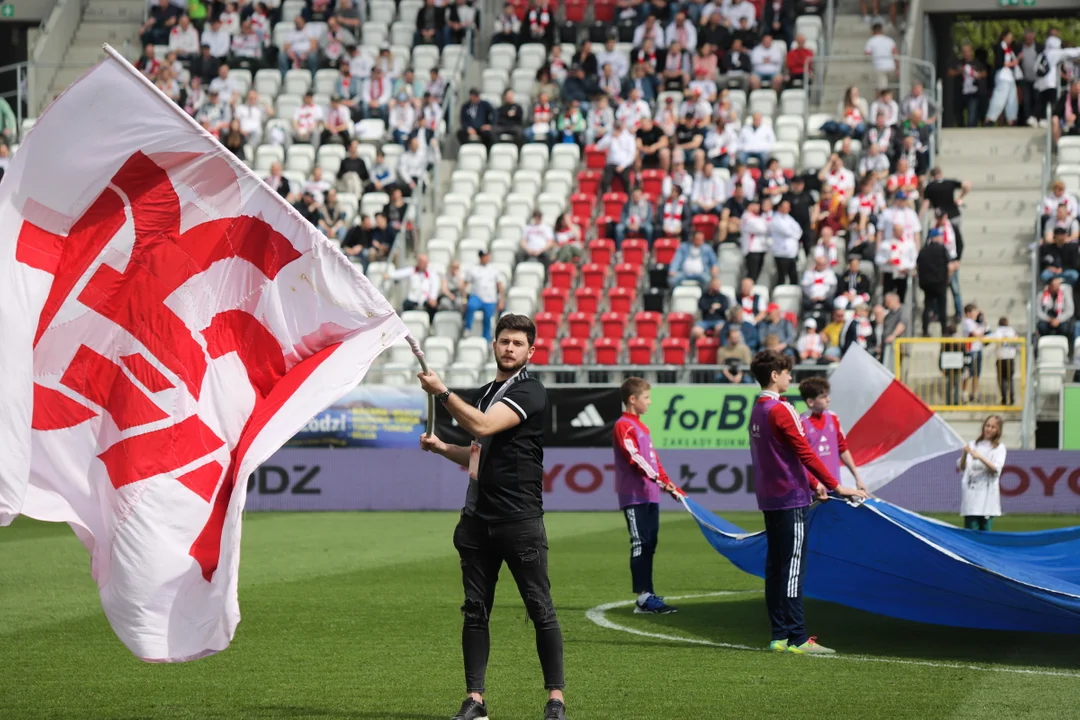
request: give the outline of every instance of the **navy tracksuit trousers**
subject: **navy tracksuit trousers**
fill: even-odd
[[[803,609],[803,586],[807,553],[808,507],[781,510],[763,511],[768,549],[765,574],[765,593],[773,640],[787,640],[790,645],[801,645],[807,641]]]
[[[653,593],[653,560],[658,540],[659,518],[659,503],[643,503],[628,506],[623,509],[627,522],[631,543],[630,566],[634,594]]]

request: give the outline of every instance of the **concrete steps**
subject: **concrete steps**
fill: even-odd
[[[965,412],[941,412],[941,416],[959,436],[968,442],[973,442],[981,433],[982,424],[989,413]],[[1004,423],[1002,440],[1008,448],[1022,448],[1021,414],[1017,412],[999,413],[1002,417]],[[996,392],[996,388],[987,388],[988,392],[992,395]]]
[[[105,22],[84,18],[73,39],[73,45],[99,45],[105,42],[117,47],[127,42],[137,46],[139,42],[140,22],[119,22],[113,21]]]
[[[96,0],[88,4],[84,12],[84,20],[91,20],[113,22],[136,22],[140,24],[146,19],[146,3],[142,0]]]

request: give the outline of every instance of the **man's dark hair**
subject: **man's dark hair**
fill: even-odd
[[[780,373],[793,367],[793,362],[791,356],[772,350],[761,350],[753,358],[750,367],[752,375],[762,388],[767,387],[772,381],[772,372]]]
[[[523,332],[526,336],[528,343],[530,347],[534,345],[536,337],[536,329],[532,320],[525,315],[515,314],[506,314],[500,318],[496,326],[495,333],[496,341],[503,331]]]
[[[799,385],[800,394],[803,400],[808,403],[819,397],[830,393],[830,385],[827,379],[823,377],[813,377],[803,381]]]
[[[642,378],[638,377],[628,377],[622,384],[620,388],[621,398],[623,405],[627,405],[631,397],[637,396],[650,389],[650,384]]]

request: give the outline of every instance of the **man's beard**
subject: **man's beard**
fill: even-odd
[[[512,373],[517,371],[526,365],[528,359],[526,358],[517,363],[508,363],[501,359],[497,359],[497,366],[499,370],[505,373]]]

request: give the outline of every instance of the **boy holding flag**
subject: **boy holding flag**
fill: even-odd
[[[765,574],[765,593],[772,634],[770,651],[803,654],[834,654],[833,650],[820,645],[806,633],[803,614],[803,586],[807,548],[807,521],[809,508],[814,498],[827,501],[829,490],[846,497],[866,497],[866,492],[841,486],[807,443],[802,422],[794,408],[783,397],[790,385],[792,360],[790,356],[771,350],[763,350],[752,359],[751,372],[762,390],[750,417],[750,443],[758,504],[763,513],[768,547]]]
[[[828,380],[822,377],[812,377],[799,384],[800,395],[807,406],[808,411],[800,416],[808,443],[835,479],[839,479],[841,462],[849,470],[856,482],[857,489],[866,493],[867,489],[858,471],[856,464],[848,447],[837,416],[829,410],[831,389]]]
[[[613,437],[615,461],[616,489],[620,506],[626,518],[631,540],[630,566],[634,593],[638,595],[634,613],[668,614],[678,611],[654,593],[652,572],[659,525],[659,492],[661,487],[674,496],[684,494],[669,479],[652,445],[649,430],[640,418],[648,409],[651,403],[649,383],[642,378],[629,377],[620,386],[624,412],[614,426]]]

